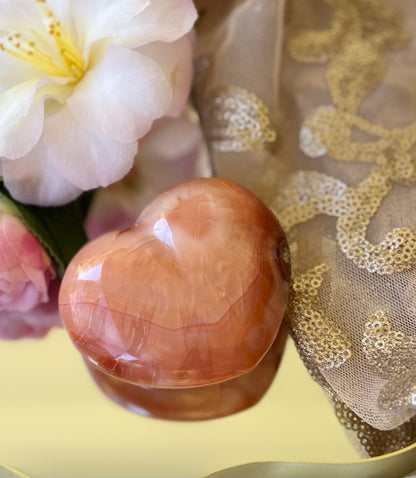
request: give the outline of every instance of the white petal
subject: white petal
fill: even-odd
[[[173,87],[173,96],[171,104],[166,114],[170,116],[178,116],[182,113],[190,92],[192,80],[192,53],[193,55],[192,41],[190,35],[187,35],[172,43],[160,42],[154,42],[139,49],[138,51],[151,58],[157,61],[164,71],[166,76],[171,79]]]
[[[73,114],[82,125],[99,136],[106,138],[128,143],[132,143],[148,132],[154,120],[164,115],[170,105],[172,96],[172,89],[165,75],[159,65],[151,59],[139,53],[116,46],[112,46],[97,66],[88,72],[76,87],[72,95],[67,102]]]
[[[7,188],[14,198],[24,203],[34,204],[44,206],[54,206],[66,203],[76,198],[82,191],[72,184],[59,174],[54,165],[48,162],[47,157],[47,151],[42,139],[29,154],[19,159],[11,161],[3,160],[0,165],[2,174]]]
[[[131,143],[122,143],[102,138],[83,128],[72,115],[69,109],[65,106],[57,113],[47,118],[45,125],[44,139],[48,149],[48,157],[60,174],[81,189],[86,190],[108,185],[121,179],[132,167],[134,158],[137,152],[137,142]]]
[[[55,17],[63,26],[67,30],[71,37],[71,39],[74,43],[75,46],[81,47],[82,45],[77,42],[77,28],[75,19],[73,13],[73,1],[63,0],[48,0],[48,4]]]
[[[43,128],[44,109],[42,99],[39,100],[32,105],[37,89],[39,84],[37,80],[31,80],[5,91],[0,94],[0,157],[5,157],[9,159],[14,159],[26,155],[34,146],[38,141]]]
[[[72,26],[73,20],[71,12],[72,8],[71,2],[67,0],[48,0],[44,3],[36,0],[0,0],[0,35],[19,33],[25,38],[27,34],[36,33],[36,39],[40,39],[44,42],[50,37],[45,19],[48,15],[50,10],[54,14],[56,19],[67,29]]]
[[[21,83],[38,78],[44,75],[44,72],[31,64],[5,52],[0,51],[0,93],[5,90],[13,87]]]
[[[69,0],[49,0],[45,3],[34,0],[0,0],[0,39],[6,48],[9,46],[8,37],[18,34],[22,37],[23,44],[32,41],[39,45],[40,43],[56,63],[61,61],[59,49],[50,33],[47,25],[50,20],[49,14],[55,15],[56,20],[60,22],[62,27],[67,30],[78,48],[83,46],[77,42],[75,25],[71,13],[71,9]],[[1,51],[0,56],[12,56],[6,51]],[[21,61],[23,63],[29,64],[29,62]]]
[[[87,45],[99,39],[109,37],[115,35],[122,29],[138,14],[150,3],[150,0],[71,0],[71,6],[78,32],[79,39],[83,45]],[[62,0],[53,0],[55,1],[62,2]]]
[[[136,16],[123,30],[120,34],[118,40],[119,44],[131,48],[135,48],[156,41],[162,41],[169,42],[174,41],[190,31],[197,17],[197,13],[192,0],[152,0],[149,6]]]
[[[63,104],[73,91],[73,86],[71,85],[60,84],[52,81],[38,89],[35,99],[35,101],[43,100],[55,100],[58,104]],[[55,102],[48,102],[45,106],[46,115],[50,109],[54,106],[53,103]],[[57,106],[60,108],[60,105]]]
[[[20,34],[24,40],[40,42],[44,44],[49,44],[52,40],[51,35],[48,34],[48,29],[45,24],[45,15],[40,7],[42,4],[34,0],[0,0],[0,37],[3,43],[7,44],[7,38],[11,35]],[[2,54],[9,54],[2,51]]]
[[[72,0],[68,2],[68,0],[47,0],[47,3],[57,19],[61,22],[66,19],[72,16],[72,12],[73,2]]]
[[[42,14],[35,1],[31,0],[0,0],[0,9],[1,13],[0,18],[0,35],[6,35],[9,33],[14,33],[35,27],[36,29],[36,24],[41,24],[42,18]]]

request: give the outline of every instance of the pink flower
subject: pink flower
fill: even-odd
[[[120,230],[131,226],[137,218],[144,207],[160,192],[186,180],[196,177],[210,175],[209,158],[203,141],[202,132],[198,125],[185,116],[177,118],[164,117],[156,122],[148,135],[143,138],[139,154],[136,159],[134,167],[123,180],[104,189],[97,191],[85,225],[88,237],[92,239],[112,230]]]
[[[59,286],[55,269],[47,253],[40,243],[18,218],[7,213],[0,212],[0,339],[16,339],[24,337],[42,337],[55,325],[59,325],[60,321],[57,306],[57,298]]]

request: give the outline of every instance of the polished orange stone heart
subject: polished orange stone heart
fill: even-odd
[[[143,211],[135,225],[128,230],[106,234],[85,246],[74,258],[67,270],[61,286],[60,309],[63,321],[72,339],[84,357],[100,385],[111,390],[113,398],[147,414],[187,419],[212,417],[226,414],[213,410],[208,413],[184,413],[184,401],[195,407],[195,400],[178,400],[179,405],[165,415],[160,405],[157,413],[151,408],[156,399],[148,400],[143,393],[131,393],[134,385],[154,394],[186,388],[182,395],[207,393],[207,385],[216,386],[249,373],[260,364],[276,339],[287,302],[289,271],[287,248],[282,229],[274,216],[257,197],[243,187],[224,180],[211,178],[190,181],[161,194]],[[122,401],[123,393],[137,398]],[[269,384],[275,374],[270,374]]]

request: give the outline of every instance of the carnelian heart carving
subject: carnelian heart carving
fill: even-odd
[[[60,296],[61,316],[72,339],[87,361],[102,372],[132,384],[160,388],[189,388],[222,382],[247,373],[259,363],[276,338],[287,302],[289,271],[287,249],[282,229],[274,216],[258,198],[243,187],[224,180],[211,178],[194,180],[182,184],[158,196],[142,213],[133,227],[124,231],[106,234],[85,246],[72,261],[63,280]]]

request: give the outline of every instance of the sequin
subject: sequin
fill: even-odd
[[[404,128],[387,129],[362,117],[359,112],[363,102],[382,80],[387,64],[385,56],[386,49],[403,47],[409,43],[409,36],[403,27],[403,20],[400,14],[380,0],[325,0],[331,10],[332,20],[328,28],[321,30],[300,30],[288,39],[288,49],[293,59],[303,63],[327,63],[326,79],[333,104],[324,104],[314,109],[304,121],[299,134],[300,149],[311,159],[325,158],[353,168],[365,164],[369,167],[363,178],[356,184],[352,185],[330,175],[315,171],[298,171],[288,178],[272,205],[289,237],[292,252],[297,241],[297,226],[323,215],[336,218],[336,242],[343,256],[356,267],[365,271],[375,277],[399,274],[414,268],[416,261],[416,229],[409,227],[394,228],[377,243],[370,242],[368,232],[375,216],[395,185],[412,186],[416,185],[416,122]],[[310,272],[297,271],[294,281],[291,308],[288,315],[299,352],[312,376],[324,389],[334,405],[338,418],[370,457],[391,452],[412,444],[416,435],[416,417],[391,430],[378,430],[367,423],[345,403],[324,377],[326,361],[316,360],[312,351],[331,347],[331,339],[318,331],[326,329],[318,320],[327,314],[319,304],[320,287],[312,288],[317,326],[312,339],[304,319],[310,312],[310,304],[301,297],[309,297],[311,286],[300,279]],[[380,409],[398,412],[414,407],[416,395],[415,350],[415,338],[392,328],[383,312],[376,312],[367,322],[362,343],[348,342],[346,335],[341,333],[347,353],[340,355],[345,363],[360,346],[369,364],[384,382],[377,404]],[[319,273],[325,273],[331,265],[330,260]],[[357,141],[358,136],[367,141]]]
[[[297,343],[298,348],[302,349],[303,355],[308,361],[313,363],[321,369],[327,370],[340,367],[351,355],[351,342],[346,333],[334,322],[328,319],[319,302],[319,291],[325,275],[330,269],[325,263],[307,272],[299,275],[293,281],[291,299],[289,306],[290,325],[292,334]]]
[[[364,352],[369,364],[373,367],[380,376],[388,379],[380,393],[378,401],[380,408],[390,410],[398,410],[409,408],[416,408],[415,398],[416,394],[416,336],[410,336],[402,332],[393,330],[390,322],[385,312],[379,311],[372,315],[366,324],[362,344]]]
[[[260,151],[267,149],[276,139],[276,134],[270,112],[266,105],[254,94],[234,85],[215,89],[204,98],[204,107],[202,111],[202,120],[208,140],[214,150],[223,152]]]
[[[365,323],[378,308],[390,304],[395,329],[399,332],[405,316],[395,302],[396,287],[402,283],[411,289],[416,259],[416,232],[410,223],[400,223],[404,216],[388,218],[384,206],[393,214],[398,204],[391,208],[391,201],[397,200],[394,193],[416,185],[416,122],[398,129],[387,129],[376,120],[371,121],[363,116],[364,109],[373,102],[370,96],[381,83],[387,70],[387,50],[408,46],[410,38],[404,27],[402,14],[382,0],[293,0],[286,3],[286,46],[292,59],[284,59],[279,100],[281,108],[279,129],[281,139],[276,148],[259,155],[235,156],[257,160],[261,155],[262,169],[256,190],[278,216],[289,240],[294,274],[288,318],[298,350],[312,376],[323,388],[334,405],[338,418],[368,455],[374,456],[395,451],[414,442],[416,435],[416,418],[408,420],[412,413],[386,411],[387,404],[412,408],[415,397],[409,373],[383,374],[366,362],[361,342]],[[385,389],[387,401],[363,395],[359,398],[353,392],[342,396],[345,377],[351,385],[366,377],[360,367],[365,367],[374,385]],[[221,59],[212,51],[210,60],[217,74],[199,87],[199,99],[212,90],[212,82],[228,80],[226,76],[221,77]],[[227,161],[227,156],[218,152],[251,151],[239,143],[228,142],[225,149],[214,146],[216,162]],[[298,24],[319,24],[327,12],[321,7],[324,1],[329,8],[330,24],[320,29],[299,29]],[[351,296],[354,289],[361,302],[356,304],[337,304],[343,286]],[[209,142],[215,144],[217,138],[212,133],[219,124],[216,116],[211,114],[206,127]],[[305,156],[298,153],[292,133],[304,111],[308,113],[300,128],[299,145]],[[311,65],[301,69],[294,61]],[[325,76],[328,88],[324,87],[321,71]],[[389,386],[396,381],[402,381],[399,387]],[[240,41],[230,33],[229,41]],[[201,103],[201,110],[204,115],[205,104]],[[410,297],[408,289],[402,297]],[[325,69],[315,66],[326,64]],[[248,67],[245,74],[252,75]]]

